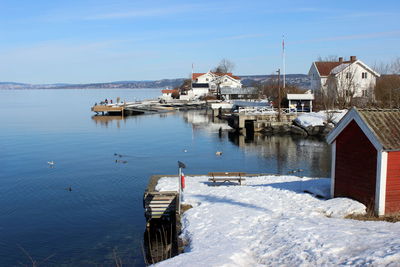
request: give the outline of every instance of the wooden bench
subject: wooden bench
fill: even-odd
[[[218,181],[221,184],[227,182],[237,182],[241,185],[243,180],[244,182],[245,180],[245,179],[241,177],[246,175],[246,173],[244,172],[211,172],[207,174],[212,178],[207,179],[212,182],[215,186]]]

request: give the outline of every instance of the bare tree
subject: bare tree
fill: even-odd
[[[347,107],[351,105],[355,96],[358,85],[355,78],[356,70],[350,63],[342,69],[337,71],[336,73],[332,73],[328,76],[327,83],[327,91],[325,97],[328,104],[333,102],[329,102],[334,100],[336,104],[339,108],[343,108]]]
[[[392,108],[397,107],[395,108],[400,108],[400,76],[396,74],[389,75],[384,75],[380,77],[377,81],[375,89],[376,98],[378,103],[381,107]]]
[[[339,58],[337,55],[330,55],[326,56],[319,56],[317,57],[317,61],[322,62],[337,62]]]
[[[392,61],[391,66],[391,73],[394,74],[400,74],[400,57],[398,57]]]
[[[386,63],[381,61],[382,62],[375,62],[372,68],[377,72],[381,74],[390,74],[391,72],[391,64]]]
[[[213,69],[213,72],[220,73],[225,73],[232,72],[235,66],[235,64],[231,61],[227,59],[223,58],[219,63],[217,67]]]

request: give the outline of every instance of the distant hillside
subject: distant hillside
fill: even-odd
[[[286,82],[286,84],[290,85],[294,85],[298,87],[306,89],[310,88],[310,80],[307,74],[287,74],[285,78]],[[246,76],[240,76],[242,80],[242,84],[245,86],[252,86],[256,83],[266,83],[272,78],[276,79],[277,75],[248,75]]]
[[[178,78],[176,79],[166,79],[150,81],[120,81],[105,83],[76,84],[56,83],[58,84],[31,84],[11,82],[0,82],[0,89],[91,89],[106,88],[110,89],[117,88],[121,89],[126,88],[164,88],[169,87],[173,88],[182,84],[185,78]],[[309,88],[310,84],[308,76],[304,74],[287,74],[285,83],[295,85],[302,88]],[[242,75],[241,78],[244,86],[252,86],[256,83],[265,83],[274,75]]]

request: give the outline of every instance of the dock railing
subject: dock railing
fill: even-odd
[[[251,114],[276,114],[278,113],[278,109],[277,108],[269,107],[239,107],[238,109],[238,113]],[[297,109],[289,108],[281,108],[281,113],[284,114],[295,114],[300,113],[302,112],[298,112]]]

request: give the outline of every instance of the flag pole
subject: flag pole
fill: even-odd
[[[193,83],[193,81],[194,67],[194,63],[192,63],[192,72],[191,79]]]
[[[285,88],[286,82],[286,77],[285,79],[286,72],[285,67],[286,69],[285,62],[285,48],[284,35],[281,37],[283,37],[282,44],[282,55],[283,67],[282,65],[283,69],[283,89]]]

